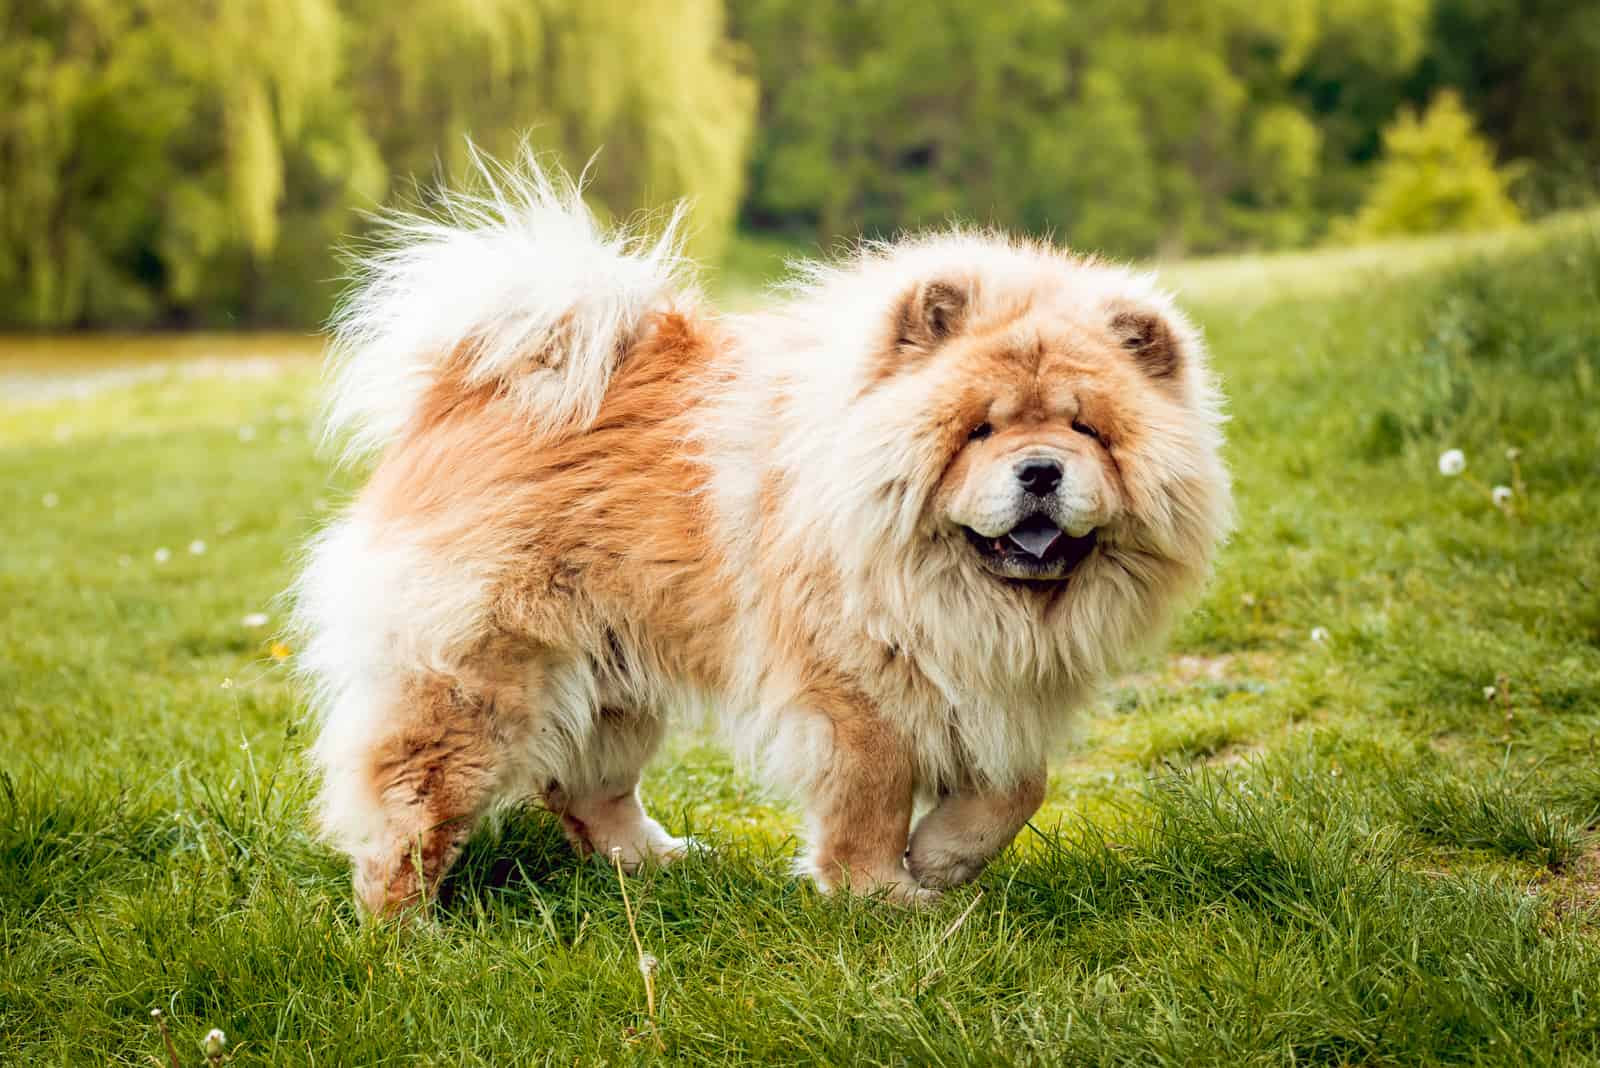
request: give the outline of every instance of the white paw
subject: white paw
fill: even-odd
[[[640,834],[612,841],[593,843],[593,858],[607,866],[620,865],[625,874],[635,874],[646,865],[666,867],[693,853],[706,851],[706,846],[691,837],[674,837],[657,826],[652,829],[642,829]]]

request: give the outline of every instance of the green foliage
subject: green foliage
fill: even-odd
[[[1528,161],[1531,166],[1518,188],[1519,199],[1538,211],[1574,207],[1591,201],[1600,191],[1600,26],[1600,4],[1570,0],[1434,0],[1428,47],[1409,96],[1420,101],[1443,87],[1457,88],[1504,158]]]
[[[1515,176],[1513,168],[1496,168],[1490,146],[1481,138],[1455,92],[1443,91],[1420,118],[1407,110],[1383,133],[1384,155],[1362,209],[1341,232],[1354,238],[1493,229],[1515,225],[1521,217],[1507,190]]]
[[[399,5],[368,0],[0,0],[0,323],[30,327],[315,321],[326,313],[338,268],[332,251],[386,195],[412,200],[416,185],[459,174],[469,136],[505,155],[526,135],[577,170],[603,145],[607,153],[592,192],[600,206],[627,213],[689,195],[695,199],[696,250],[715,257],[736,213],[755,90],[739,55],[724,37],[720,0],[589,3],[584,0],[435,0]]]
[[[1551,0],[1532,5],[1506,0],[1241,0],[1199,5],[1168,0],[1046,0],[984,5],[938,0],[910,15],[903,6],[832,0],[730,0],[736,32],[756,53],[763,101],[743,219],[746,228],[792,233],[817,242],[942,224],[952,216],[1057,235],[1069,243],[1128,256],[1300,245],[1323,236],[1332,221],[1356,210],[1387,127],[1403,107],[1428,101],[1439,87],[1459,86],[1483,117],[1490,141],[1532,161],[1534,175],[1544,205],[1578,203],[1600,184],[1595,67],[1600,64],[1600,8]],[[1547,102],[1555,125],[1539,124]]]
[[[601,214],[649,212],[682,195],[692,199],[691,252],[716,265],[736,227],[763,241],[810,247],[964,220],[1051,235],[1075,246],[1127,257],[1300,247],[1339,233],[1401,233],[1512,218],[1508,196],[1528,215],[1585,205],[1600,191],[1600,5],[1560,0],[1056,0],[908,5],[835,0],[0,0],[0,327],[313,325],[327,313],[341,270],[332,249],[362,235],[365,211],[419,200],[421,186],[463,180],[470,140],[503,158],[528,143],[579,170],[594,156],[589,196]],[[1449,93],[1480,126],[1481,145],[1438,105],[1413,124],[1402,116]],[[1465,153],[1463,176],[1418,161],[1435,149]],[[1392,142],[1443,137],[1430,148],[1398,149]]]
[[[1297,240],[1306,229],[1308,183],[1319,167],[1320,133],[1292,103],[1290,79],[1320,31],[1318,21],[1300,4],[1231,4],[1200,10],[1189,4],[1068,3],[1058,0],[982,6],[944,0],[910,18],[898,7],[803,0],[741,0],[734,4],[737,31],[756,51],[765,98],[745,215],[749,226],[805,228],[823,242],[860,231],[877,234],[964,217],[1035,231],[1052,231],[1070,243],[1130,254]]]

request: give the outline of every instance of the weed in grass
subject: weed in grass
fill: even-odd
[[[1448,774],[1413,774],[1392,778],[1389,785],[1402,817],[1419,833],[1433,840],[1466,849],[1484,849],[1554,869],[1572,860],[1582,848],[1582,828],[1566,812],[1500,776],[1487,780],[1467,781]]]

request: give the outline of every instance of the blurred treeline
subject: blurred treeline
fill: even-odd
[[[965,218],[1054,235],[1075,245],[1133,257],[1286,246],[1376,234],[1494,225],[1593,200],[1600,185],[1600,4],[1567,0],[860,0],[378,0],[0,0],[0,323],[14,326],[315,324],[339,287],[335,247],[359,235],[372,208],[417,201],[426,185],[464,173],[468,135],[491,154],[511,155],[524,137],[577,168],[600,148],[589,192],[597,207],[622,215],[692,196],[696,253],[713,261],[740,232],[808,244]]]

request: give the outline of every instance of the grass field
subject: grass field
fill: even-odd
[[[1600,1059],[1600,296],[1600,231],[1570,223],[1527,239],[1411,258],[1307,259],[1177,269],[1228,382],[1241,523],[1212,586],[1164,651],[1109,688],[1056,765],[1048,807],[979,884],[923,914],[820,896],[788,875],[793,814],[739,775],[711,743],[682,738],[645,782],[658,815],[714,844],[714,854],[627,881],[571,858],[549,817],[515,812],[475,839],[430,924],[403,929],[358,922],[341,862],[308,834],[303,712],[275,629],[296,546],[349,490],[313,445],[314,372],[293,362],[264,375],[167,375],[0,407],[0,1061],[23,1064],[166,1064],[149,1011],[164,1011],[184,1065],[201,1063],[199,1036],[221,1026],[237,1064],[616,1064],[655,1060],[872,1064],[1579,1064]],[[651,1021],[627,908],[657,961]],[[1442,476],[1439,454],[1463,449],[1465,473]],[[1272,284],[1329,274],[1341,284]]]

